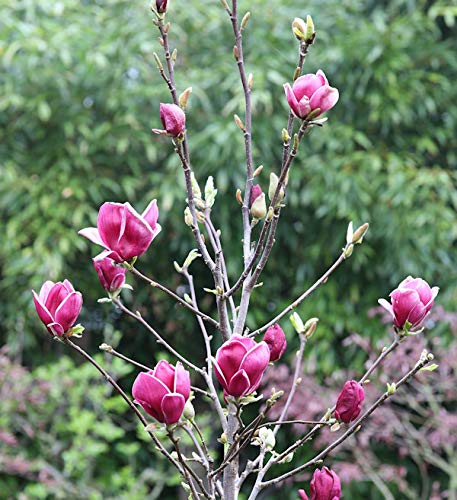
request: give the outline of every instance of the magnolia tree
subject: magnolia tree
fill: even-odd
[[[330,276],[352,253],[356,244],[361,244],[369,225],[363,224],[355,230],[349,225],[342,252],[330,268],[309,288],[266,324],[250,332],[246,322],[251,296],[270,257],[280,216],[285,204],[288,179],[302,139],[311,129],[323,126],[327,119],[323,114],[336,105],[339,91],[330,85],[323,71],[302,75],[305,58],[316,37],[311,17],[293,20],[292,33],[298,42],[298,61],[292,73],[293,84],[284,83],[285,95],[290,111],[282,136],[282,161],[271,174],[267,198],[260,185],[255,183],[261,167],[255,168],[251,144],[253,75],[246,72],[242,40],[250,15],[239,16],[237,0],[222,1],[234,33],[233,54],[244,93],[244,120],[235,114],[235,121],[244,137],[246,162],[246,179],[244,194],[239,189],[235,196],[241,206],[243,269],[239,277],[228,276],[221,235],[211,219],[217,192],[210,176],[202,193],[192,167],[185,111],[191,88],[178,93],[174,68],[178,52],[170,50],[170,23],[166,22],[167,0],[157,0],[152,7],[154,25],[159,29],[163,56],[154,54],[158,69],[170,92],[172,103],[160,104],[160,118],[164,129],[152,129],[169,141],[181,163],[187,191],[185,222],[193,232],[197,248],[191,250],[183,265],[174,264],[176,269],[188,283],[190,294],[182,297],[138,270],[138,260],[149,248],[160,231],[158,202],[154,199],[140,215],[129,203],[106,202],[100,207],[96,227],[84,228],[78,233],[105,249],[92,260],[101,284],[108,296],[100,301],[108,302],[140,323],[176,360],[175,365],[161,359],[152,367],[145,366],[102,343],[101,349],[134,365],[140,370],[130,391],[124,390],[73,338],[81,335],[84,328],[76,322],[82,306],[82,296],[69,281],[44,283],[39,293],[33,293],[36,310],[51,336],[77,351],[96,368],[122,397],[145,428],[156,448],[181,474],[183,487],[192,499],[220,497],[229,500],[236,499],[242,490],[252,500],[265,489],[279,487],[287,479],[303,471],[313,472],[312,481],[297,492],[299,498],[318,500],[336,500],[342,495],[338,472],[323,465],[328,456],[363,426],[366,419],[420,370],[434,370],[432,354],[424,351],[406,373],[401,374],[373,401],[364,405],[364,386],[385,358],[393,353],[399,344],[420,333],[422,324],[432,307],[438,291],[420,278],[406,278],[390,296],[390,302],[383,299],[379,303],[392,314],[393,338],[360,378],[345,382],[336,401],[329,401],[319,420],[307,420],[305,407],[302,420],[288,420],[288,414],[300,377],[305,348],[317,328],[318,317],[304,322],[294,310]],[[166,295],[194,314],[202,334],[204,347],[200,363],[192,363],[184,352],[179,352],[138,312],[130,310],[121,297],[128,272]],[[301,340],[289,393],[273,390],[266,401],[256,393],[266,370],[284,354],[288,344],[279,322],[291,313],[290,319]],[[214,279],[204,290],[214,298],[218,316],[213,317],[201,311],[190,267],[196,258],[202,258]],[[318,435],[323,426],[334,431],[335,440],[306,463],[293,463],[294,452]],[[198,397],[208,404],[219,427],[214,443],[205,441],[191,401]],[[305,429],[299,439],[281,451],[276,448],[276,434],[288,424],[299,424]],[[280,417],[272,421],[267,415],[281,397],[283,402]],[[257,405],[258,411],[250,422],[242,412],[247,405]],[[248,460],[244,454],[249,446],[258,446],[256,457]],[[182,434],[190,436],[193,449],[183,449]],[[290,469],[278,475],[277,464]],[[159,431],[160,426],[166,430],[166,437]]]

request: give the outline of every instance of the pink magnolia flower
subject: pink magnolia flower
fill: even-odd
[[[399,284],[398,288],[391,292],[391,304],[384,299],[379,299],[378,303],[393,315],[394,325],[398,328],[403,328],[408,321],[410,328],[418,328],[430,311],[434,303],[434,301],[439,291],[438,287],[431,288],[426,281],[420,278],[413,278],[409,276]]]
[[[76,292],[73,286],[67,279],[63,281],[55,283],[51,281],[46,281],[42,286],[38,295],[35,291],[32,291],[35,307],[39,317],[48,330],[50,334],[60,337],[64,335],[75,323],[81,311],[83,299],[80,292]]]
[[[153,132],[157,134],[168,135],[175,137],[179,135],[185,131],[185,123],[186,119],[184,111],[178,105],[172,104],[168,104],[160,103],[160,117],[164,130],[160,129],[152,129]]]
[[[156,200],[152,200],[141,216],[128,202],[123,204],[111,202],[104,203],[100,208],[97,221],[97,228],[90,227],[80,230],[79,234],[87,238],[91,241],[104,247],[108,250],[103,256],[111,258],[119,263],[130,260],[143,254],[160,231],[161,227],[157,222],[159,214]]]
[[[217,350],[214,366],[216,376],[224,389],[224,393],[236,397],[246,396],[254,392],[260,384],[262,376],[268,364],[270,357],[270,351],[266,342],[256,343],[252,338],[244,337],[235,334]]]
[[[249,204],[250,208],[254,202],[258,197],[262,195],[263,192],[261,186],[257,184],[251,187],[250,198],[250,206]]]
[[[310,484],[310,499],[309,499],[304,490],[299,490],[298,492],[301,499],[304,500],[340,500],[341,496],[341,485],[340,480],[336,473],[324,466],[322,470],[316,469]]]
[[[117,266],[115,261],[111,258],[106,256],[106,251],[93,258],[94,267],[98,275],[102,287],[109,292],[114,292],[123,286],[125,282],[126,268]]]
[[[360,415],[363,400],[365,396],[363,387],[359,383],[354,380],[352,380],[345,383],[341,392],[338,397],[335,412],[335,418],[345,423],[355,420]]]
[[[166,361],[161,359],[153,371],[139,373],[134,382],[132,389],[132,393],[134,398],[134,402],[142,406],[145,411],[161,423],[172,424],[176,423],[180,418],[183,412],[185,404],[189,397],[190,393],[190,376],[188,371],[183,368],[182,364],[178,362],[175,367]]]
[[[267,344],[270,350],[270,362],[273,362],[281,358],[285,351],[287,346],[286,338],[284,332],[278,323],[268,328],[265,334],[263,339]]]
[[[168,0],[156,0],[156,8],[159,13],[165,13],[167,9]]]
[[[339,91],[329,85],[326,76],[322,70],[318,70],[316,74],[307,74],[300,77],[294,82],[292,88],[289,83],[284,84],[285,93],[289,105],[293,113],[299,118],[304,119],[312,111],[318,108],[320,109],[318,116],[335,106],[339,98]]]

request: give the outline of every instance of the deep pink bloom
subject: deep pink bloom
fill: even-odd
[[[335,418],[345,423],[355,420],[360,415],[363,400],[365,396],[363,387],[355,380],[352,380],[345,383],[341,392],[338,397],[335,410]]]
[[[113,258],[116,262],[130,261],[133,258],[141,255],[146,251],[153,240],[161,230],[160,226],[157,222],[159,213],[156,200],[153,200],[148,206],[141,216],[135,210],[128,202],[123,204],[111,202],[104,203],[100,208],[97,221],[97,228],[90,227],[80,230],[79,234],[104,247],[108,250],[103,256]]]
[[[168,104],[160,103],[160,117],[164,130],[160,129],[152,129],[153,132],[157,134],[168,134],[174,137],[178,136],[185,131],[185,123],[186,119],[184,111],[178,105],[172,104]]]
[[[159,13],[162,13],[166,12],[167,8],[168,0],[156,0],[156,8]]]
[[[434,301],[439,291],[438,287],[431,288],[426,281],[420,278],[413,278],[409,276],[399,284],[398,288],[393,291],[390,295],[391,299],[391,304],[384,299],[379,299],[379,304],[392,314],[394,321],[394,325],[399,328],[403,328],[406,322],[410,322],[410,328],[417,328],[429,313],[434,303]]]
[[[284,332],[278,323],[268,328],[265,334],[263,339],[267,344],[270,350],[270,362],[273,362],[281,358],[285,351],[287,346],[286,338]]]
[[[185,404],[189,397],[190,393],[190,376],[188,371],[183,368],[182,364],[178,362],[175,367],[166,361],[161,359],[153,371],[139,373],[134,382],[132,389],[132,393],[134,398],[134,402],[141,405],[146,412],[162,423],[171,424],[176,423],[180,418],[183,412]]]
[[[251,207],[254,202],[263,192],[261,186],[257,184],[258,185],[254,185],[251,187],[250,198],[250,202],[249,206]]]
[[[216,376],[223,387],[226,394],[236,397],[246,396],[254,392],[260,384],[262,376],[268,364],[270,357],[270,350],[265,342],[256,343],[252,338],[244,337],[235,334],[217,350],[214,366]]]
[[[292,88],[289,83],[284,84],[285,93],[289,105],[293,113],[299,118],[304,119],[312,111],[318,108],[321,110],[316,116],[318,116],[335,106],[339,98],[339,91],[329,85],[326,77],[322,70],[318,70],[316,74],[307,74],[300,77],[294,82]]]
[[[313,475],[313,477],[310,483],[310,500],[340,500],[341,496],[341,485],[340,480],[336,473],[324,466],[322,470],[316,469]],[[302,500],[308,500],[306,493],[300,489],[299,493]]]
[[[37,313],[43,323],[51,334],[61,337],[65,333],[74,325],[81,310],[83,300],[80,292],[76,292],[73,286],[67,279],[63,281],[55,283],[51,281],[46,281],[42,286],[39,295],[34,291],[32,291],[34,301]]]
[[[299,491],[298,489],[298,493],[301,500],[309,500],[307,495],[306,492],[302,489],[300,489]]]
[[[101,284],[103,288],[109,292],[114,292],[120,288],[125,282],[126,268],[118,266],[112,258],[106,256],[107,252],[103,252],[94,258],[93,259],[93,263]]]

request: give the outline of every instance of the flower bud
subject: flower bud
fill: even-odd
[[[369,228],[369,223],[365,223],[359,227],[353,234],[352,243],[357,244],[361,244],[363,239]]]
[[[345,423],[348,423],[355,420],[359,415],[361,411],[361,407],[365,396],[363,387],[359,383],[354,380],[346,382],[341,392],[338,397],[335,410],[335,418]]]
[[[188,227],[192,227],[193,225],[193,218],[189,207],[185,207],[187,208],[184,211],[184,219],[185,223]]]
[[[261,429],[260,427],[258,438],[260,442],[261,446],[262,446],[266,449],[264,450],[270,451],[274,449],[276,443],[275,438],[275,436],[272,430],[273,429],[269,429],[266,427],[262,427]]]
[[[123,267],[117,266],[115,261],[109,257],[105,256],[106,252],[103,252],[93,259],[93,263],[101,284],[106,291],[113,293],[119,290],[125,282],[125,277],[127,269]]]
[[[168,0],[156,0],[156,8],[158,13],[165,13],[167,9]]]
[[[185,404],[184,408],[183,413],[184,418],[188,420],[193,420],[195,416],[195,411],[193,406],[190,400],[188,400]]]
[[[285,351],[287,346],[286,338],[284,332],[278,323],[268,328],[265,334],[263,339],[267,344],[270,350],[270,362],[273,362],[281,358]]]
[[[182,109],[185,110],[189,98],[192,91],[192,87],[189,87],[185,89],[179,97],[179,104]]]
[[[303,40],[305,39],[305,35],[307,31],[307,25],[305,21],[303,19],[299,18],[295,18],[293,22],[292,23],[292,30],[295,37],[299,40]]]
[[[340,500],[341,496],[341,485],[340,480],[336,473],[324,466],[322,470],[316,469],[310,484],[310,499],[302,488],[298,492],[301,500]]]
[[[254,202],[262,193],[262,189],[260,185],[253,185],[251,188],[250,197],[250,201],[249,206],[251,207]]]
[[[152,129],[153,133],[164,135],[169,135],[175,137],[181,134],[185,131],[185,122],[186,120],[184,111],[178,106],[174,104],[168,104],[160,103],[160,118],[162,122],[164,129]]]
[[[269,195],[269,199],[272,201],[278,185],[279,179],[278,177],[274,172],[270,173],[270,181],[268,195]],[[279,191],[277,199],[277,203],[281,203],[285,196],[284,189],[281,187],[280,191]]]
[[[266,216],[267,209],[266,205],[265,194],[261,193],[258,197],[257,196],[251,206],[250,213],[253,218],[257,219],[261,219]]]
[[[420,278],[413,278],[410,276],[399,284],[399,286],[390,294],[391,304],[384,299],[379,299],[379,304],[387,310],[392,315],[394,326],[398,328],[417,329],[428,315],[433,306],[436,297],[439,291],[438,287],[431,288],[427,282]]]
[[[294,312],[289,318],[294,328],[298,334],[302,334],[305,330],[305,326],[301,318],[297,312]]]

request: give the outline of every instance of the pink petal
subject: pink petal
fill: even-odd
[[[232,340],[230,341],[236,340],[242,344],[243,344],[246,349],[246,352],[257,345],[257,342],[255,341],[250,337],[244,337],[240,335],[236,334],[233,334],[230,340]]]
[[[311,111],[311,108],[308,96],[304,96],[298,103],[298,108],[299,116],[303,118],[307,116]]]
[[[380,299],[378,299],[378,303],[393,316],[394,316],[393,307],[392,309],[392,304],[390,303],[386,300],[382,298]]]
[[[106,247],[106,246],[101,237],[97,228],[92,227],[88,227],[78,231],[78,234],[88,239],[94,243],[104,247]]]
[[[167,386],[170,392],[174,392],[174,386],[175,368],[169,363],[165,360],[160,360],[154,370],[153,375]]]
[[[156,199],[153,199],[149,204],[142,214],[143,219],[148,223],[153,231],[155,230],[159,215],[159,212]]]
[[[167,424],[173,424],[177,422],[180,418],[183,412],[185,404],[185,399],[181,394],[173,393],[169,393],[164,396],[161,403],[161,407],[162,413],[164,417],[164,422]]]
[[[309,499],[306,493],[303,489],[299,489],[301,490],[298,490],[298,494],[299,494],[301,500],[309,500]]]
[[[330,109],[335,106],[338,101],[339,97],[339,91],[335,88],[326,85],[321,87],[314,93],[310,99],[310,105],[312,110],[320,108],[320,112],[319,115]]]
[[[65,298],[69,295],[69,293],[65,286],[62,282],[57,282],[49,292],[46,301],[45,305],[51,315],[55,318],[55,313],[57,309]]]
[[[289,83],[285,83],[287,84],[284,84],[284,88],[287,101],[291,109],[295,116],[299,118],[304,118],[304,116],[300,116],[299,108],[297,99],[296,98]]]
[[[270,351],[267,344],[262,341],[248,351],[242,361],[240,366],[240,370],[245,370],[251,383],[252,391],[259,385],[262,375],[268,364],[270,359]]]
[[[226,380],[230,381],[231,378],[239,369],[241,362],[247,351],[244,345],[239,341],[233,338],[221,346],[216,355],[216,360],[219,367],[222,371]]]
[[[135,400],[150,414],[163,423],[161,404],[163,397],[170,392],[165,384],[150,374],[143,372],[136,377],[132,389],[132,394]]]
[[[82,296],[80,292],[72,292],[65,298],[57,309],[55,315],[55,321],[61,324],[64,331],[66,331],[73,326],[80,313],[82,306],[83,301]]]
[[[227,390],[228,386],[227,382],[223,373],[216,361],[213,364],[216,377],[224,389],[225,390]]]
[[[231,395],[235,397],[239,397],[247,394],[249,390],[250,386],[250,381],[248,376],[244,370],[240,370],[231,378],[227,392]]]
[[[32,291],[33,298],[36,310],[39,317],[42,322],[46,325],[53,322],[54,321],[52,316],[48,310],[45,306],[41,301],[39,297],[36,293],[35,291]]]
[[[394,322],[397,327],[403,327],[409,316],[411,312],[418,303],[420,303],[420,298],[418,293],[414,290],[400,288],[391,293],[392,305],[395,319]]]
[[[307,74],[298,78],[294,83],[292,89],[297,101],[299,101],[305,96],[310,99],[313,95],[323,84],[322,79],[320,76],[313,74]]]
[[[58,323],[54,322],[47,325],[48,331],[53,335],[60,337],[65,333],[65,331],[61,325]]]
[[[184,369],[183,365],[179,361],[176,365],[174,381],[174,392],[181,394],[187,401],[190,395],[190,375],[188,371]]]
[[[53,287],[56,284],[48,279],[42,286],[39,293],[39,297],[42,303],[44,304],[50,291]]]
[[[120,236],[121,227],[123,223],[123,217],[125,220],[125,209],[124,204],[109,202],[105,202],[100,208],[97,221],[97,225],[100,237],[103,242],[103,246],[111,250],[117,251],[117,246]]]

